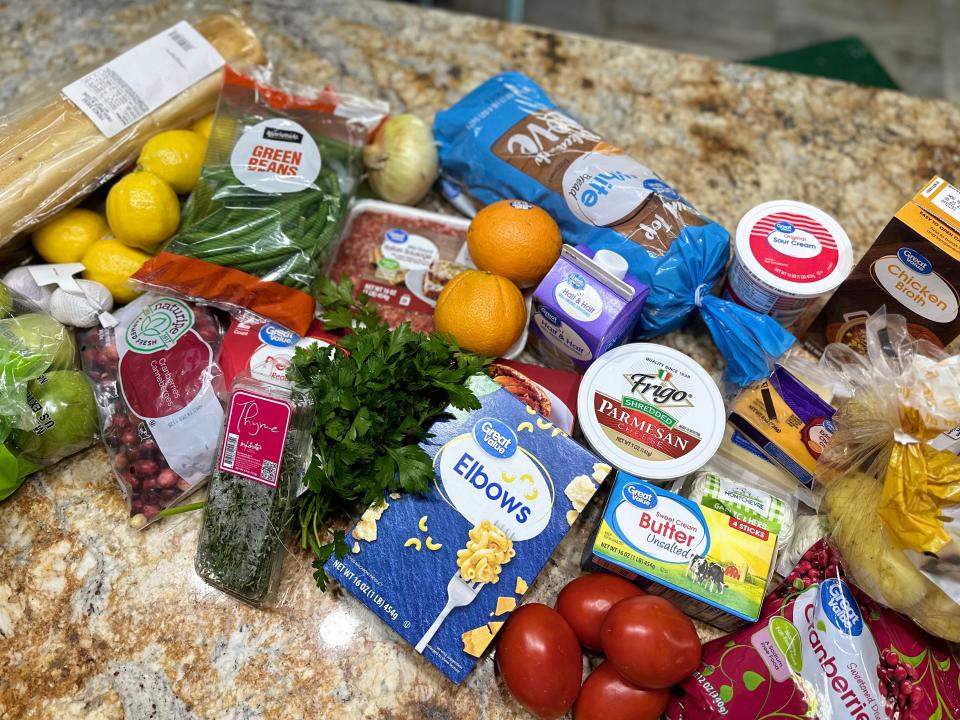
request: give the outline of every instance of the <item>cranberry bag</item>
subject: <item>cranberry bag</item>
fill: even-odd
[[[223,333],[212,309],[174,298],[144,295],[114,314],[119,323],[115,329],[92,329],[80,335],[82,366],[94,383],[104,442],[129,509],[132,526],[143,527],[164,508],[174,504],[201,486],[211,472],[224,414],[218,395],[223,376],[216,361]]]
[[[703,646],[701,665],[679,688],[680,694],[673,697],[666,713],[669,720],[713,720],[723,718],[744,718],[842,720],[946,720],[960,718],[960,661],[944,641],[934,638],[897,613],[876,604],[845,579],[841,559],[823,539],[809,549],[784,583],[766,599],[759,622]]]

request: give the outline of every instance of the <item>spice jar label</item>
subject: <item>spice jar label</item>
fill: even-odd
[[[222,445],[219,466],[221,471],[248,478],[272,487],[276,487],[287,432],[291,419],[291,407],[283,401],[239,390],[232,396],[228,414],[225,437]]]

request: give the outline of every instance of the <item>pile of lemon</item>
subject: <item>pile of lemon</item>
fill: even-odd
[[[193,123],[190,129],[165,131],[149,139],[141,150],[135,169],[122,177],[110,188],[106,200],[105,216],[90,209],[74,208],[61,213],[34,231],[32,241],[37,254],[48,263],[81,262],[85,267],[84,278],[102,283],[108,288],[117,304],[128,303],[141,293],[130,283],[130,276],[171,238],[179,227],[181,210],[178,195],[190,194],[198,180],[213,119],[212,115]]]

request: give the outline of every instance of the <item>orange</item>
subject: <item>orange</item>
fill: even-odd
[[[506,278],[480,270],[465,270],[448,282],[438,297],[435,309],[434,319],[437,330],[443,333],[452,335],[463,349],[493,357],[501,356],[518,340],[527,322],[527,312],[523,296],[515,284]]]
[[[508,278],[521,288],[533,286],[540,282],[559,257],[562,243],[560,231],[556,223],[548,213],[537,206],[522,200],[501,200],[485,207],[476,214],[467,231],[468,249],[474,264],[479,268]]]

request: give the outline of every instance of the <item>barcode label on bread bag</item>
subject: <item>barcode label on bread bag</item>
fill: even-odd
[[[63,88],[63,94],[83,112],[106,137],[113,137],[128,127],[224,65],[225,61],[213,46],[185,20],[128,50],[106,64]]]

